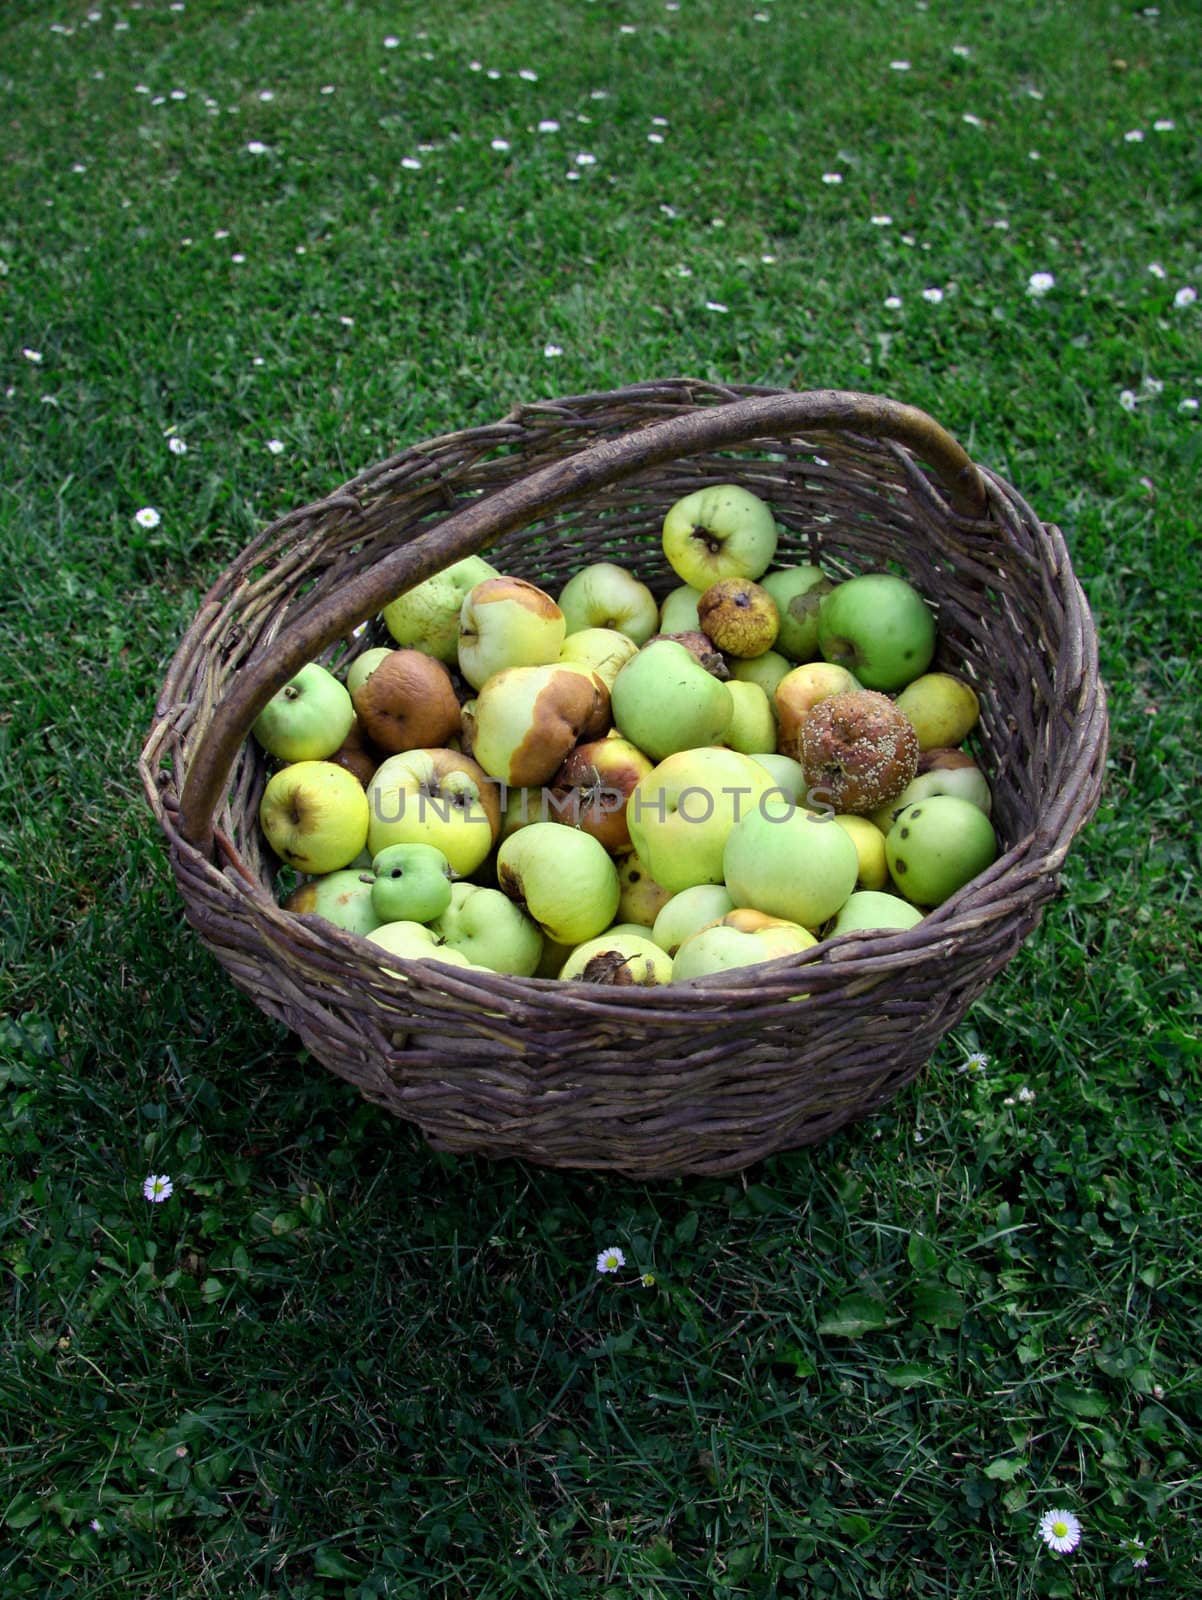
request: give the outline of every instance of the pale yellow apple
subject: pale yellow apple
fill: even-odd
[[[767,693],[759,684],[732,678],[726,686],[733,703],[733,715],[723,741],[731,749],[750,755],[776,753],[777,723],[772,703]]]
[[[364,789],[356,777],[341,766],[323,759],[294,762],[278,771],[266,785],[259,808],[260,823],[268,842],[279,858],[304,873],[315,876],[345,868],[361,852],[368,837],[369,809]]]
[[[823,661],[814,661],[797,666],[780,679],[774,692],[779,721],[777,750],[797,759],[801,729],[808,714],[816,704],[834,694],[858,689],[861,685],[846,667]]]
[[[390,757],[376,770],[367,791],[369,814],[368,846],[374,856],[391,844],[426,842],[442,850],[457,876],[467,877],[481,866],[500,833],[501,804],[498,786],[471,757],[446,749],[408,751]]]
[[[639,647],[629,635],[612,628],[589,627],[567,635],[559,654],[559,662],[587,668],[600,676],[609,690],[613,683],[622,667],[637,653]]]
[[[916,729],[920,750],[959,746],[979,720],[980,704],[976,692],[966,681],[950,673],[933,672],[924,674],[907,684],[896,697],[897,708],[905,714]]]
[[[851,814],[837,814],[833,820],[849,834],[856,848],[859,864],[856,890],[882,891],[889,880],[885,848],[885,834],[868,817]]]

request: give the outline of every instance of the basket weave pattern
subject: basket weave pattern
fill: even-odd
[[[775,391],[727,388],[681,379],[519,407],[502,421],[417,444],[266,529],[215,582],[169,668],[140,764],[144,787],[165,837],[188,919],[237,986],[371,1101],[418,1125],[437,1148],[651,1176],[733,1171],[774,1152],[816,1142],[881,1106],[919,1073],[932,1051],[1037,924],[1073,838],[1097,805],[1107,739],[1092,622],[1061,538],[999,477],[978,467],[983,509],[966,514],[905,444],[845,427],[771,427]],[[682,987],[620,989],[498,976],[387,958],[362,939],[277,906],[276,862],[260,837],[256,813],[269,768],[253,739],[241,742],[202,841],[181,817],[188,777],[210,758],[217,713],[238,684],[266,670],[283,643],[400,552],[429,548],[424,571],[465,553],[441,548],[442,531],[461,510],[478,515],[545,468],[567,475],[568,489],[489,545],[488,560],[555,593],[574,569],[603,558],[629,565],[661,596],[679,582],[663,558],[658,530],[671,502],[705,482],[736,481],[766,499],[783,530],[775,565],[812,561],[836,577],[887,566],[905,574],[937,609],[940,666],[970,678],[983,701],[976,751],[992,785],[1001,855],[992,867],[913,929],[889,935],[850,935],[809,952]],[[633,469],[600,484],[581,468],[581,491],[571,488],[576,462],[607,461],[647,427],[756,399],[762,406],[747,437]],[[341,669],[352,654],[389,639],[374,626],[356,636],[350,626],[321,654]]]

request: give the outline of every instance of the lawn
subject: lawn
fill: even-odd
[[[0,1589],[7,1596],[444,1600],[597,1597],[1081,1597],[1196,1593],[1200,1566],[1202,1099],[1198,840],[1202,319],[1202,14],[1190,4],[720,0],[466,0],[451,8],[365,0],[132,0],[120,5],[9,0],[0,19],[0,540],[5,576],[0,642],[0,872],[4,958],[0,987]],[[910,1087],[870,1121],[733,1177],[643,1182],[430,1152],[415,1130],[371,1108],[240,996],[189,929],[135,770],[164,669],[206,589],[259,527],[419,439],[495,420],[516,403],[679,374],[722,382],[872,390],[927,409],[1064,532],[1096,618],[1112,723],[1107,788],[1042,925]],[[1080,1544],[1057,1554],[1037,1534],[1052,1507],[1080,1518]],[[161,1204],[142,1195],[152,1173],[173,1185]]]

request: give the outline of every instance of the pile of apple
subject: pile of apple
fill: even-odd
[[[514,975],[639,985],[684,981],[801,951],[843,932],[907,929],[991,864],[997,854],[988,781],[963,744],[978,720],[978,695],[962,677],[929,670],[937,644],[934,613],[903,578],[877,571],[836,581],[814,565],[773,567],[779,532],[770,506],[741,486],[719,483],[684,496],[666,512],[662,549],[681,583],[660,605],[638,576],[609,561],[583,566],[556,596],[471,556],[398,597],[382,613],[395,647],[368,648],[351,662],[344,679],[311,662],[262,710],[252,732],[281,765],[267,783],[259,812],[264,836],[280,859],[307,877],[283,904],[364,936],[393,956]]]

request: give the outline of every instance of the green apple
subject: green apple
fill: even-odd
[[[897,707],[905,714],[915,728],[921,751],[959,746],[977,724],[980,711],[979,699],[971,685],[953,674],[937,672],[923,674],[907,684],[896,698]]]
[[[927,752],[926,759],[935,756],[936,761],[923,769],[924,761],[920,759],[920,771],[895,798],[871,814],[871,820],[886,834],[900,811],[917,801],[944,794],[956,795],[975,804],[988,818],[992,810],[992,795],[985,775],[969,755],[959,750]]]
[[[460,952],[475,964],[499,973],[524,977],[534,975],[542,957],[544,940],[541,931],[511,898],[498,890],[467,881],[452,885],[448,906],[430,924],[432,930],[447,946]]]
[[[600,676],[608,689],[612,690],[613,683],[622,667],[637,653],[639,647],[629,635],[615,629],[590,627],[567,635],[559,654],[559,662],[584,667]]]
[[[865,688],[892,694],[926,672],[937,644],[934,614],[917,590],[903,578],[887,573],[869,573],[837,583],[823,599],[819,611],[819,648],[824,659],[849,669]]]
[[[733,702],[727,685],[709,674],[682,645],[670,639],[657,639],[646,645],[620,671],[612,689],[613,722],[621,734],[656,762],[678,751],[715,744],[725,737],[733,716]]]
[[[498,886],[528,913],[548,939],[573,946],[602,932],[613,922],[620,898],[618,874],[613,860],[598,841],[586,833],[551,822],[536,822],[518,830],[502,843],[497,854]]]
[[[660,609],[659,632],[669,635],[701,630],[697,606],[702,592],[686,584],[672,590],[665,598]]]
[[[426,960],[450,966],[476,970],[475,964],[459,951],[443,943],[429,926],[410,920],[399,920],[381,925],[366,936],[370,942],[379,946],[384,951],[405,960]]]
[[[373,860],[372,904],[380,923],[408,920],[425,923],[440,915],[451,901],[453,871],[444,853],[436,847],[425,843],[406,843],[386,847]]]
[[[658,606],[650,589],[625,568],[611,562],[597,562],[576,571],[559,594],[558,603],[564,617],[568,635],[594,627],[615,630],[627,635],[638,645],[643,644],[658,628]]]
[[[670,892],[659,883],[637,851],[630,850],[617,862],[619,879],[620,895],[617,915],[619,919],[643,926],[647,931],[651,928],[659,911],[670,897]]]
[[[792,757],[770,752],[755,752],[752,757],[773,777],[778,793],[798,806],[806,806],[807,781],[804,768],[801,763]]]
[[[480,556],[470,556],[437,573],[387,604],[383,610],[383,621],[398,645],[420,649],[451,666],[457,665],[460,615],[464,599],[477,584],[501,574]]]
[[[367,790],[370,819],[367,844],[374,857],[391,844],[423,842],[441,849],[458,877],[468,877],[482,865],[500,832],[500,798],[496,783],[469,757],[447,749],[412,750],[389,757],[376,771]]]
[[[858,852],[848,833],[830,818],[776,803],[750,810],[731,831],[723,851],[723,880],[736,905],[748,907],[815,929],[836,913],[855,888],[859,870]]]
[[[307,880],[292,892],[283,903],[284,908],[296,914],[314,914],[347,931],[362,934],[370,933],[382,921],[372,906],[372,876],[351,866]]]
[[[368,649],[352,661],[345,675],[345,685],[353,700],[356,690],[365,683],[377,666],[393,652],[390,646],[376,646]]]
[[[693,934],[718,921],[735,907],[724,884],[700,884],[674,894],[661,908],[652,927],[651,936],[668,954],[674,956],[681,944]]]
[[[758,761],[743,753],[716,746],[681,751],[664,759],[636,786],[627,805],[627,824],[636,850],[656,880],[670,895],[701,883],[723,882],[722,858],[726,840],[736,821],[777,790],[773,777]]]
[[[309,662],[269,700],[252,725],[252,731],[259,744],[271,755],[288,762],[322,760],[335,752],[342,744],[351,728],[354,710],[349,691],[328,669],[316,662]]]
[[[367,796],[358,780],[342,767],[324,760],[302,760],[281,768],[268,782],[260,802],[259,820],[266,839],[279,858],[308,875],[320,875],[347,867],[362,849],[368,836],[369,813]]]
[[[484,580],[469,591],[462,604],[459,629],[458,660],[462,676],[478,691],[491,676],[507,668],[543,665],[557,661],[566,633],[565,617],[553,598],[531,583],[515,577],[503,576]]]
[[[909,805],[899,813],[886,837],[886,851],[890,875],[899,892],[916,905],[936,908],[989,866],[997,856],[997,840],[989,820],[977,806],[957,795],[936,795]]]
[[[738,485],[716,484],[694,491],[675,502],[664,518],[662,533],[663,553],[682,582],[702,592],[719,579],[734,577],[757,579],[768,569],[776,550],[778,533],[773,513],[762,499]]]
[[[817,566],[808,564],[773,570],[764,574],[760,582],[777,604],[780,620],[775,649],[794,662],[807,662],[819,656],[818,633],[818,612],[821,601],[834,586],[832,580]]]
[[[775,650],[767,650],[761,656],[731,660],[731,675],[734,680],[758,684],[768,694],[774,716],[778,716],[775,700],[775,688],[792,669],[792,663]]]
[[[875,890],[861,889],[852,893],[845,902],[826,931],[829,938],[856,931],[891,931],[908,929],[922,920],[922,912],[914,905],[894,894]]]
[[[528,787],[549,783],[577,741],[603,732],[608,722],[609,695],[600,676],[570,664],[554,663],[538,666],[520,666],[503,669],[487,679],[477,696],[472,741],[474,759],[493,777],[509,785]]]
[[[673,964],[670,956],[647,936],[645,928],[641,934],[621,933],[616,929],[611,929],[577,946],[570,955],[559,973],[560,979],[602,985],[651,987],[671,982]]]
[[[733,679],[725,685],[733,702],[733,714],[723,742],[734,750],[753,755],[775,753],[777,737],[777,724],[772,704],[766,691],[759,684]]]
[[[695,933],[680,945],[673,962],[673,982],[685,982],[734,969],[776,959],[814,947],[818,940],[807,929],[795,924],[777,922],[753,931],[744,931],[735,926],[719,923]]]

